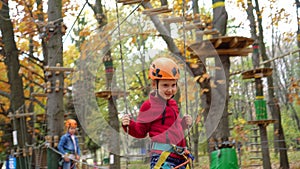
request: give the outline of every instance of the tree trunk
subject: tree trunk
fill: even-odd
[[[60,136],[63,134],[64,124],[64,118],[63,97],[64,75],[63,71],[58,74],[52,71],[52,76],[47,77],[48,83],[51,82],[51,87],[48,93],[47,108],[47,133],[52,139],[54,135],[55,136]],[[62,37],[61,27],[62,21],[62,0],[49,0],[48,3],[48,35],[49,39],[47,47],[49,56],[48,57],[48,66],[54,67],[58,64],[63,67],[63,59],[62,54],[63,50]],[[58,168],[58,161],[61,156],[52,150],[47,148],[47,164],[48,168]],[[59,90],[55,92],[55,85],[58,81],[59,86]]]
[[[38,32],[41,36],[42,42],[41,41],[42,46],[43,58],[44,56],[43,66],[49,65],[48,64],[48,56],[47,43],[45,39],[46,38],[45,35],[46,32],[43,31],[43,27],[38,26]],[[43,8],[43,0],[36,0],[36,4],[39,8],[37,9],[39,9],[39,13],[37,14],[38,16],[38,20],[43,23],[45,22]]]
[[[221,62],[216,65],[218,67],[222,67],[224,72],[225,72],[225,79],[227,80],[222,79],[224,78],[222,73],[217,73],[216,75],[215,84],[218,84],[216,88],[216,91],[221,93],[217,93],[217,95],[212,95],[213,100],[216,96],[218,98],[223,97],[224,100],[225,98],[224,106],[225,106],[223,110],[219,112],[222,112],[223,114],[222,115],[219,123],[218,126],[212,136],[215,140],[222,139],[222,141],[228,141],[228,139],[230,135],[228,115],[228,111],[229,91],[229,77],[230,61],[228,56],[220,56]],[[219,84],[217,82],[218,80],[222,81],[226,81],[225,85],[225,88]],[[220,91],[225,89],[227,91],[225,92],[221,92],[223,91]],[[224,97],[222,93],[226,94],[225,95]]]
[[[221,2],[225,3],[224,0],[212,0],[213,6],[213,28],[216,28],[220,33],[223,37],[226,33],[226,31],[227,25],[228,15],[226,10],[225,5],[215,6],[214,5]]]
[[[283,129],[282,127],[281,120],[280,109],[274,94],[274,84],[272,75],[267,77],[268,89],[268,105],[270,109],[273,119],[277,121],[274,125],[274,141],[279,141],[279,142],[278,146],[280,146],[280,167],[283,169],[288,169],[289,167],[286,144],[284,138],[283,141],[284,135]],[[255,8],[257,15],[258,20],[258,24],[259,36],[258,35],[259,41],[259,47],[261,54],[263,62],[264,61],[268,60],[268,57],[266,53],[266,48],[263,40],[264,40],[263,30],[262,23],[262,18],[260,14],[260,12],[258,0],[255,0],[256,5]],[[266,63],[264,66],[268,68],[269,67],[271,66],[270,63]]]
[[[20,68],[20,64],[18,58],[19,54],[14,37],[13,25],[10,19],[9,12],[8,1],[2,1],[2,10],[0,10],[0,28],[2,36],[2,40],[4,45],[4,51],[5,63],[7,67],[7,74],[10,86],[10,110],[15,116],[16,110],[20,113],[25,113],[26,109],[25,105],[23,87],[22,77],[18,73]],[[26,130],[26,126],[20,124],[26,124],[25,118],[13,118],[13,130],[17,132],[17,138],[18,144],[15,148],[19,147],[20,148],[25,148],[25,143],[28,137],[28,134]],[[25,161],[24,157],[21,154],[17,163],[17,169],[28,165]]]
[[[115,103],[116,98],[112,97],[108,100],[109,118],[109,124],[116,132],[111,133],[110,142],[109,149],[110,147],[110,157],[113,156],[113,161],[114,162],[110,161],[110,169],[119,169],[121,168],[120,159],[120,146],[119,148],[120,142],[120,135],[118,134],[120,129],[118,117],[118,113],[117,108],[115,104],[116,102]]]
[[[222,141],[228,141],[228,137],[230,136],[229,130],[228,111],[229,89],[229,79],[230,61],[229,56],[219,56],[215,58],[216,66],[217,67],[221,67],[225,74],[225,79],[222,78],[224,78],[224,74],[219,71],[216,71],[216,79],[214,80],[215,84],[218,84],[216,88],[217,91],[221,91],[219,90],[222,89],[221,84],[216,83],[218,80],[222,80],[226,82],[225,85],[226,94],[227,95],[223,96],[225,99],[225,106],[223,110],[222,111],[223,113],[221,119],[217,128],[211,137],[215,139],[215,140],[222,139]],[[213,28],[217,29],[223,37],[226,33],[226,28],[228,16],[225,8],[225,4],[224,0],[214,0],[212,1],[213,5]],[[222,5],[219,6],[214,6],[219,3],[220,4]],[[216,61],[220,59],[220,60],[222,62]]]
[[[253,49],[252,57],[252,61],[254,69],[260,68],[259,67],[259,60],[260,62],[259,55],[259,48],[258,44],[259,38],[258,40],[256,29],[255,18],[253,12],[254,9],[251,1],[248,1],[248,6],[246,11],[248,15],[248,19],[250,22],[250,28],[251,36],[255,41],[252,47]],[[267,135],[266,126],[259,124],[260,135],[261,145],[261,152],[263,160],[263,169],[267,169],[271,168],[269,152],[268,141]],[[261,78],[256,78],[255,80],[256,96],[263,96],[263,89],[262,82]],[[253,134],[257,136],[257,131],[255,130]],[[258,142],[257,138],[255,138],[254,142],[256,143]],[[253,120],[252,115],[251,116],[251,120]]]

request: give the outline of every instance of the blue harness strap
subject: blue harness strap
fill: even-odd
[[[181,154],[185,152],[183,151],[187,148],[186,147],[182,147],[174,145],[162,143],[156,142],[152,142],[152,144],[151,149],[156,150],[165,151],[178,154],[181,155],[183,155]]]

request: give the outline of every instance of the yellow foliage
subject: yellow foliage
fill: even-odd
[[[224,80],[217,80],[217,83],[221,84],[225,84],[226,81]]]
[[[21,39],[19,39],[17,44],[18,48],[22,49],[24,51],[28,51],[29,49],[29,41],[25,41]]]
[[[200,74],[198,77],[197,75],[194,79],[195,82],[199,80],[201,78]]]
[[[91,30],[90,32],[89,28],[84,28],[84,29],[80,31],[79,36],[84,37],[86,37],[90,35],[91,34]]]
[[[73,63],[79,58],[80,54],[76,47],[74,46],[76,45],[70,45],[66,51],[65,50],[63,54],[63,58],[64,66],[66,67],[70,67],[72,63]],[[83,51],[82,53],[84,53]]]
[[[202,83],[202,82],[210,77],[209,74],[205,73],[204,73],[199,80],[200,83]]]
[[[234,121],[233,121],[235,125],[244,125],[248,122],[246,120],[242,118],[237,118],[239,119],[234,119]]]
[[[209,92],[209,89],[205,88],[201,90],[200,95],[202,95],[207,92]]]
[[[216,88],[217,87],[215,83],[213,82],[215,81],[210,81],[210,84],[211,88]]]
[[[133,36],[131,42],[133,44],[137,43],[136,42],[136,38],[137,37]]]
[[[0,122],[5,124],[9,124],[10,122],[10,118],[9,118],[3,114],[0,114]]]

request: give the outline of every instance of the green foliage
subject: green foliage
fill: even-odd
[[[291,147],[295,148],[296,146],[296,139],[300,137],[300,132],[297,127],[296,121],[292,118],[290,110],[289,111],[285,110],[283,110],[281,114],[283,130],[284,130],[285,138],[286,142],[290,149]],[[295,104],[296,113],[300,111],[300,106],[296,106]],[[298,113],[298,117],[300,114]]]

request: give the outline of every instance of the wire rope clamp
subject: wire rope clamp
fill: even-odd
[[[26,157],[27,155],[25,146],[22,150],[23,157]]]
[[[51,93],[52,92],[51,87],[51,83],[52,82],[48,81],[46,83],[46,91],[47,93]]]
[[[46,144],[45,144],[48,148],[50,146],[51,148],[52,144],[52,137],[48,135],[46,137],[45,135]]]
[[[59,137],[60,136],[56,135],[54,137],[54,147],[57,147],[59,142]]]
[[[19,157],[20,153],[20,149],[19,146],[16,150],[16,157]]]
[[[33,147],[29,147],[28,152],[29,156],[32,156],[33,151]]]
[[[55,91],[58,92],[59,92],[60,88],[60,80],[57,79],[55,82]]]

